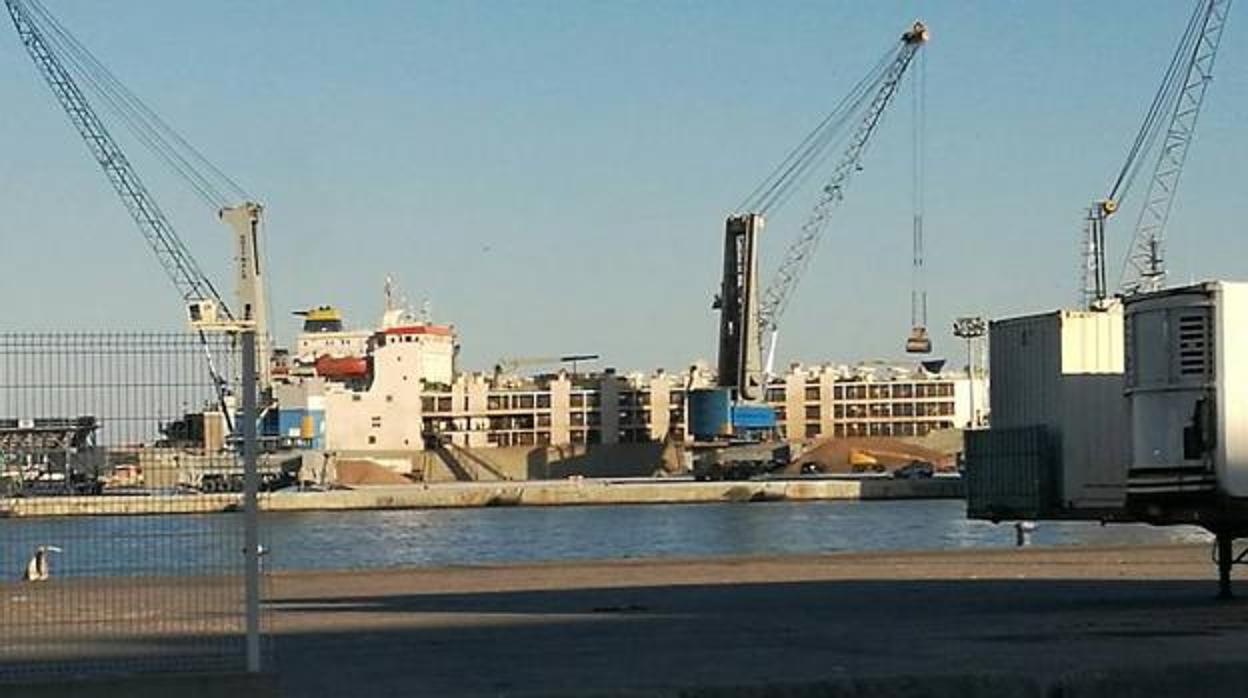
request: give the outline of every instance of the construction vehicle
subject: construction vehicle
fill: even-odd
[[[703,478],[746,477],[788,464],[790,450],[778,431],[775,411],[764,403],[766,386],[773,372],[779,321],[814,254],[833,211],[842,200],[854,174],[862,169],[863,156],[915,55],[929,38],[927,27],[917,20],[857,85],[742,203],[743,212],[728,217],[725,227],[721,288],[712,306],[720,312],[717,388],[688,391],[695,475]],[[783,204],[832,154],[835,143],[846,143],[842,155],[820,190],[816,203],[769,285],[760,292],[758,282],[758,245],[767,214]],[[765,342],[767,361],[762,361]]]
[[[1137,220],[1130,249],[1125,257],[1117,294],[1125,295],[1162,289],[1166,273],[1164,259],[1165,228],[1171,212],[1188,152],[1209,84],[1231,0],[1198,0],[1152,101],[1128,152],[1128,156],[1106,195],[1090,204],[1085,218],[1082,281],[1083,304],[1090,309],[1102,308],[1110,302],[1106,263],[1106,227],[1108,219],[1121,210],[1140,170],[1158,142],[1157,158]]]
[[[254,330],[257,338],[257,383],[262,393],[271,386],[270,348],[272,344],[268,327],[263,270],[260,257],[263,207],[194,148],[114,76],[37,0],[4,0],[24,47],[129,213],[181,297],[191,327],[201,335],[221,406],[227,416],[228,381],[215,367],[204,332]],[[86,97],[83,86],[147,147],[184,180],[229,228],[235,257],[236,305],[232,310],[197,263],[107,127]]]

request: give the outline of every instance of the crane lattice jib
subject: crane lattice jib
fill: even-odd
[[[22,42],[64,110],[99,164],[184,301],[209,300],[215,302],[219,314],[228,319],[233,319],[224,301],[194,260],[116,142],[92,108],[72,76],[55,54],[20,0],[4,0]]]
[[[1169,124],[1159,152],[1157,164],[1142,206],[1128,257],[1124,267],[1119,287],[1126,293],[1157,290],[1163,285],[1165,275],[1163,251],[1165,230],[1208,85],[1212,80],[1212,72],[1231,0],[1205,0],[1201,28],[1192,48],[1183,85],[1175,100]]]
[[[863,116],[848,142],[848,146],[822,191],[798,237],[789,247],[773,278],[764,291],[760,304],[760,331],[765,333],[775,330],[795,288],[813,256],[832,211],[843,199],[846,188],[857,170],[873,133],[894,96],[903,76],[915,55],[928,38],[927,30],[920,22],[903,35],[895,57],[880,77],[875,93]]]

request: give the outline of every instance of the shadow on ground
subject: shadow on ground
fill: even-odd
[[[653,695],[713,695],[692,688],[770,685],[772,691],[750,695],[1052,695],[1061,676],[1083,675],[1083,685],[1121,675],[1144,684],[1126,695],[1170,695],[1151,691],[1168,685],[1149,676],[1163,667],[1237,661],[1239,648],[1248,647],[1248,602],[1216,602],[1212,582],[1107,580],[825,581],[474,593],[411,593],[385,596],[353,595],[346,575],[342,589],[315,598],[273,598],[269,603],[280,688],[289,696],[335,696],[553,694],[578,695],[616,691],[661,691]],[[1186,681],[1184,695],[1240,695],[1245,682],[1236,680],[1225,694],[1198,691],[1200,684]],[[1192,670],[1207,678],[1236,668]],[[111,644],[133,642],[137,648],[151,640],[118,638]],[[176,652],[177,638],[161,638],[163,646]],[[979,694],[967,677],[988,682]],[[1086,695],[1070,684],[1059,695]],[[1116,694],[1102,684],[1095,696]]]

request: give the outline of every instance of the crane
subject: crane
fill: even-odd
[[[260,251],[262,208],[235,183],[198,152],[105,68],[38,0],[4,0],[20,40],[52,92],[106,176],[183,301],[193,327],[199,330],[213,378],[223,403],[227,383],[214,366],[203,332],[208,329],[235,327],[240,321],[256,329],[258,353],[257,368],[259,386],[266,390],[270,384],[269,337]],[[86,96],[80,82],[96,95],[134,135],[188,182],[229,227],[234,238],[238,312],[233,311],[198,264]],[[226,192],[244,201],[230,206]]]
[[[930,37],[926,25],[916,20],[839,103],[758,186],[737,209],[745,212],[728,216],[725,227],[721,284],[712,306],[720,312],[717,388],[688,390],[694,474],[698,479],[747,477],[783,466],[790,459],[789,445],[779,438],[777,412],[763,402],[774,364],[779,321],[814,254],[831,215],[861,166],[865,153],[913,58]],[[839,144],[843,148],[796,240],[790,245],[771,283],[759,293],[758,274],[758,242],[768,214],[787,201],[836,151]],[[915,259],[916,276],[913,292],[915,329],[922,329],[918,305],[921,262],[921,212],[918,195],[920,180],[916,174]],[[762,348],[766,340],[767,361],[762,363]]]
[[[1208,88],[1231,0],[1198,0],[1142,123],[1128,152],[1128,156],[1105,197],[1092,202],[1085,218],[1083,292],[1085,304],[1091,308],[1102,306],[1109,295],[1106,268],[1105,232],[1108,219],[1119,211],[1146,159],[1160,140],[1156,161],[1136,224],[1129,252],[1125,258],[1118,288],[1123,295],[1160,289],[1166,274],[1164,262],[1164,233],[1203,102]]]
[[[767,378],[773,371],[779,323],[805,270],[813,257],[833,211],[842,200],[854,174],[861,170],[863,157],[912,60],[930,37],[926,24],[917,20],[838,104],[836,108],[813,129],[745,200],[740,208],[751,212],[732,216],[727,220],[721,289],[713,306],[720,310],[719,385],[734,389],[741,400],[759,400]],[[761,294],[757,293],[757,237],[764,227],[766,215],[787,200],[830,156],[837,144],[845,145],[840,158],[826,181],[796,240],[788,247],[774,276]],[[916,265],[921,266],[921,219],[916,212],[915,231]],[[767,360],[764,367],[760,357],[765,343]]]

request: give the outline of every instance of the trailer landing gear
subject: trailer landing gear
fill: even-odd
[[[1218,599],[1227,600],[1234,598],[1231,580],[1232,569],[1236,565],[1248,565],[1248,547],[1240,551],[1238,555],[1234,551],[1234,543],[1235,537],[1229,534],[1217,533],[1216,538],[1214,558],[1218,569],[1219,583]]]

